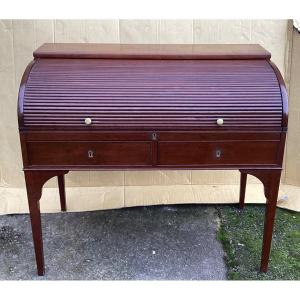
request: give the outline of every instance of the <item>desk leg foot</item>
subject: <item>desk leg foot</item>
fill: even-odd
[[[59,191],[60,201],[61,211],[66,211],[66,199],[65,188],[65,184],[64,175],[59,175],[57,176],[58,182]]]
[[[247,173],[240,171],[240,188],[239,205],[239,209],[243,209],[244,208],[245,200],[246,185],[247,179]]]
[[[39,276],[43,276],[44,274],[44,262],[43,247],[42,234],[41,221],[40,212],[39,201],[35,201],[34,196],[28,196],[28,198],[30,214],[32,230],[34,245],[36,260],[37,268],[37,272]]]

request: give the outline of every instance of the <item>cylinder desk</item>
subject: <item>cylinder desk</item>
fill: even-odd
[[[44,263],[39,203],[44,183],[52,177],[57,176],[62,210],[66,210],[64,175],[70,171],[84,170],[133,169],[206,169],[239,170],[241,175],[239,206],[243,209],[247,174],[255,176],[263,183],[266,200],[266,210],[260,271],[267,272],[287,128],[287,93],[282,76],[270,58],[271,54],[259,45],[135,45],[103,44],[44,44],[33,53],[34,58],[25,71],[21,82],[18,99],[18,112],[19,130],[38,275],[44,275]]]

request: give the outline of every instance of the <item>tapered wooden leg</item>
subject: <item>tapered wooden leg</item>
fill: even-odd
[[[61,211],[66,211],[66,199],[65,188],[65,184],[64,175],[59,175],[58,177],[57,175],[59,191],[60,199]]]
[[[44,261],[43,246],[42,235],[41,220],[40,213],[39,200],[38,202],[30,200],[29,201],[29,206],[31,222],[32,230],[34,245],[36,260],[37,268],[37,272],[39,276],[45,275],[44,274]]]
[[[62,175],[67,173],[69,171],[32,171],[26,170],[25,172],[24,170],[28,200],[32,231],[35,252],[37,268],[37,272],[40,276],[44,275],[44,265],[43,244],[42,235],[41,218],[39,202],[42,194],[42,188],[45,182],[52,177]]]
[[[241,172],[240,181],[240,190],[239,205],[239,209],[243,209],[244,208],[245,196],[246,186],[247,178],[247,174],[243,172]]]
[[[37,272],[39,276],[44,275],[44,265],[43,244],[42,236],[41,219],[39,201],[41,194],[41,188],[42,188],[40,184],[35,184],[35,175],[30,172],[25,172],[25,176],[28,200],[32,231],[35,253],[37,268]]]
[[[278,193],[280,183],[281,169],[275,169],[244,169],[242,173],[250,174],[256,177],[263,183],[264,187],[264,192],[266,199],[265,219],[264,228],[263,242],[262,251],[260,271],[263,272],[267,272],[271,247],[272,238],[274,222],[275,218],[276,208]]]
[[[275,173],[270,175],[270,179],[269,186],[266,197],[267,199],[265,214],[264,234],[261,260],[261,264],[260,271],[263,272],[267,272],[268,268],[269,259],[272,239],[273,229],[276,211],[276,206],[277,200],[280,181],[280,173]]]

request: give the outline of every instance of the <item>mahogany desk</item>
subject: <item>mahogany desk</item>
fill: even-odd
[[[266,200],[266,207],[261,267],[262,273],[267,271],[287,128],[287,92],[280,72],[270,60],[270,53],[258,45],[129,45],[107,44],[45,44],[33,53],[34,59],[26,69],[21,82],[18,101],[19,129],[38,274],[44,275],[44,263],[39,203],[44,183],[52,177],[57,176],[62,210],[66,210],[64,176],[68,171],[81,170],[122,169],[238,169],[241,173],[239,208],[244,206],[247,173],[255,176],[263,183]]]

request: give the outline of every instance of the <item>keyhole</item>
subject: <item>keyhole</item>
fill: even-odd
[[[221,150],[216,150],[216,158],[218,158],[218,160],[221,156]]]
[[[89,150],[88,152],[88,156],[89,158],[93,158],[94,156],[94,154],[92,150]]]
[[[156,133],[152,133],[152,140],[156,140],[157,138],[157,134]]]

